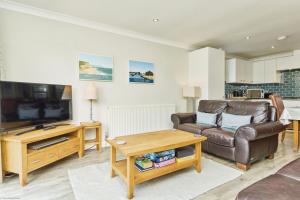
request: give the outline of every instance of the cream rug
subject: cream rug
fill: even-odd
[[[135,186],[134,197],[135,200],[185,200],[192,199],[201,194],[207,192],[207,191],[232,180],[242,175],[242,172],[207,159],[203,158],[202,161],[202,172],[198,173],[192,168],[185,169],[174,173],[151,180]],[[110,178],[110,168],[108,163],[104,163],[99,165],[92,165],[76,169],[69,170],[68,172],[70,181],[76,200],[126,200],[126,184],[120,177]]]

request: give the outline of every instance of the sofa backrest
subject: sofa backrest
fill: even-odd
[[[226,101],[218,100],[200,100],[199,103],[198,111],[200,112],[213,113],[222,113],[227,106],[227,102]]]
[[[258,101],[254,102],[248,101],[228,101],[225,111],[227,113],[238,115],[252,115],[252,123],[261,123],[265,122],[270,121],[270,103],[266,101]]]
[[[227,103],[226,101],[218,100],[200,100],[199,103],[198,110],[199,112],[214,113],[218,113],[217,119],[217,123],[220,127],[221,121],[221,114],[225,109],[227,107]]]
[[[275,121],[276,119],[276,109],[275,111],[273,107],[271,107],[269,102],[265,101],[258,101],[254,102],[250,101],[232,101],[212,100],[200,100],[199,103],[198,111],[200,112],[213,113],[219,113],[217,121],[218,126],[221,126],[221,113],[224,112],[237,115],[251,115],[252,117],[252,123],[261,123],[269,121]]]

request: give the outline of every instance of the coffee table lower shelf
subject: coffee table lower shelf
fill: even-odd
[[[137,184],[162,176],[182,169],[194,166],[198,161],[195,159],[192,159],[184,161],[177,163],[177,162],[173,164],[159,168],[154,168],[150,170],[142,172],[135,168],[134,171],[134,183]],[[120,160],[115,163],[112,167],[115,172],[126,181],[127,181],[127,160]]]

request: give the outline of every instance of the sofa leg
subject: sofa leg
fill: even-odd
[[[250,168],[250,164],[246,164],[238,163],[237,161],[236,165],[238,168],[244,171],[246,171]]]
[[[274,154],[269,154],[271,155],[267,156],[267,159],[274,159]]]

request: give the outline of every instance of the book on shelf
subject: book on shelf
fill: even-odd
[[[157,168],[164,167],[175,163],[176,162],[175,158],[173,158],[159,163],[154,163],[154,167]]]
[[[192,155],[188,156],[179,158],[176,158],[176,160],[178,163],[183,162],[185,161],[194,159],[194,155]]]
[[[136,165],[137,165],[144,169],[148,168],[153,167],[153,163],[150,159],[143,157],[138,157],[138,159],[137,157],[135,161]]]
[[[141,172],[143,172],[153,169],[153,167],[145,168],[143,168],[137,164],[135,164],[135,167]]]
[[[153,161],[156,162],[160,161],[161,159],[163,162],[164,158],[163,158],[161,157],[165,157],[167,156],[168,158],[172,157],[176,156],[175,155],[175,150],[173,149],[169,150],[155,153],[149,153],[144,155],[144,157],[148,158]],[[166,157],[165,160],[166,159],[167,159]]]
[[[176,149],[176,153],[175,154],[176,158],[180,158],[190,156],[194,154],[194,148],[191,146],[184,146],[186,147],[181,147]]]

